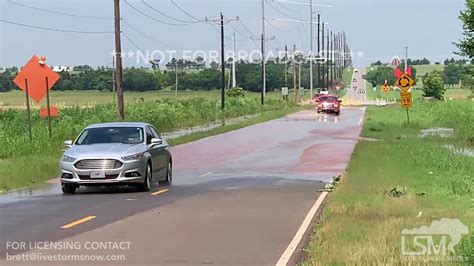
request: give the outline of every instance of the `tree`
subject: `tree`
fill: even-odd
[[[157,82],[152,73],[142,69],[132,68],[124,70],[124,90],[129,91],[147,91],[159,89]]]
[[[463,71],[461,76],[461,80],[462,88],[464,88],[471,89],[474,93],[474,65],[471,64],[463,68]]]
[[[214,69],[217,69],[218,68],[220,64],[214,61],[213,60],[210,64],[210,67]]]
[[[368,72],[364,77],[367,81],[371,83],[374,87],[384,84],[385,80],[387,80],[388,84],[393,84],[396,82],[396,78],[394,75],[394,70],[392,67],[386,66],[380,66],[375,69]],[[416,68],[412,67],[412,73],[411,77],[416,80],[416,72],[417,74]],[[400,71],[405,72],[400,68],[399,66]]]
[[[433,97],[436,99],[442,100],[445,90],[445,85],[442,78],[440,73],[436,71],[433,71],[433,72],[425,74],[423,78],[423,86],[424,96],[427,97]]]
[[[371,66],[379,66],[383,64],[379,59],[377,62],[376,60],[376,62],[371,64]]]
[[[13,78],[11,73],[10,70],[7,69],[5,72],[1,73],[0,74],[0,92],[6,92],[12,90],[15,86],[12,81],[12,77]]]
[[[454,64],[450,64],[446,66],[445,67],[442,74],[442,75],[444,82],[445,83],[449,85],[454,85],[458,84],[461,78],[462,68],[462,66],[460,65]]]
[[[460,12],[460,16],[459,17],[463,24],[464,33],[463,34],[464,38],[462,39],[460,43],[456,44],[459,50],[460,55],[469,57],[470,59],[474,59],[474,0],[466,0],[466,9]]]
[[[152,65],[152,69],[154,70],[158,70],[160,68],[159,63],[160,65],[160,59],[153,59],[155,60],[151,60],[148,62]]]

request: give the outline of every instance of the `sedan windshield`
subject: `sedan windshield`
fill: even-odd
[[[337,97],[321,97],[320,101],[331,102],[333,102],[338,101]]]
[[[102,127],[100,128],[90,128],[83,131],[76,142],[76,145],[84,145],[99,144],[114,143],[133,144],[137,144],[143,142],[143,129],[135,127]]]

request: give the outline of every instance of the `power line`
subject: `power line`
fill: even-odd
[[[285,13],[281,11],[272,5],[269,1],[265,0],[268,4],[269,8],[270,7],[277,12],[282,15],[293,19],[297,19],[296,18]]]
[[[237,42],[242,42],[246,40],[246,39],[250,39],[250,36],[247,36],[243,34],[238,30],[237,29],[236,27],[232,25],[232,23],[227,24],[239,35],[245,38],[245,39],[240,40],[236,39]]]
[[[306,46],[304,44],[304,42],[300,28],[301,25],[299,24],[297,25],[298,33],[299,37],[302,44],[302,47]]]
[[[277,1],[276,3],[281,7],[288,11],[300,14],[300,11],[298,10],[293,10],[287,7],[281,3]]]
[[[200,22],[198,21],[188,21],[175,18],[168,15],[167,14],[160,11],[144,1],[145,0],[142,0],[142,3],[154,11],[160,14],[161,15],[173,20],[189,24],[194,24]]]
[[[139,13],[157,22],[168,25],[175,26],[186,26],[190,24],[182,24],[172,23],[160,20],[155,18],[151,16],[139,9],[134,6],[125,0],[124,1],[124,3]]]
[[[51,28],[39,26],[30,25],[16,22],[0,19],[0,22],[2,22],[19,26],[37,29],[50,31],[61,32],[73,33],[88,34],[106,34],[115,33],[112,31],[85,31],[73,30],[63,29]]]
[[[289,30],[285,30],[271,23],[271,21],[267,19],[264,20],[268,22],[268,26],[269,25],[275,29],[282,32],[292,32]]]
[[[174,46],[159,40],[159,39],[154,38],[154,37],[143,32],[136,27],[131,24],[126,20],[123,20],[124,23],[131,29],[137,33],[148,39],[173,49],[176,49],[176,47]]]
[[[258,39],[250,30],[243,22],[239,17],[239,20],[238,20],[242,27],[250,34],[252,42],[256,45],[257,48],[260,48],[257,42],[256,43],[256,39]]]
[[[145,51],[139,47],[130,37],[123,32],[122,33],[122,34],[135,48],[140,51]]]
[[[188,12],[182,8],[172,0],[170,0],[172,4],[182,12],[188,16],[193,19],[197,22],[207,23],[206,21],[198,18],[192,15]]]
[[[79,18],[96,19],[111,20],[114,18],[110,17],[88,16],[62,12],[45,9],[28,5],[21,3],[15,2],[11,0],[7,0],[7,2],[26,8],[27,8],[43,12],[49,13],[66,16]]]

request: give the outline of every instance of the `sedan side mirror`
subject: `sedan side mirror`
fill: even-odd
[[[72,140],[65,140],[67,141],[63,141],[65,142],[63,143],[66,148],[71,148],[73,143]]]
[[[163,140],[159,138],[152,138],[150,142],[150,146],[159,145],[161,145],[163,142]]]

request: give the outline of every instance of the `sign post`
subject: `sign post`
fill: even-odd
[[[409,110],[412,106],[412,97],[411,92],[409,92],[411,88],[414,84],[415,82],[407,73],[403,73],[398,79],[396,82],[396,86],[401,89],[401,102],[402,108],[406,108],[407,120],[407,124],[411,123],[410,122],[409,115]]]
[[[288,98],[288,96],[289,92],[288,87],[282,87],[282,95],[285,102],[285,109],[287,108]]]
[[[28,125],[28,129],[30,143],[32,140],[32,132],[31,117],[31,113],[29,99],[29,98],[28,79],[26,77],[24,80],[25,87],[26,101],[27,111]]]
[[[18,87],[26,93],[26,101],[28,116],[29,139],[32,141],[31,119],[31,111],[29,101],[30,96],[35,102],[39,103],[46,95],[47,99],[48,130],[50,140],[52,138],[51,123],[51,112],[49,91],[59,79],[59,75],[55,72],[45,63],[46,59],[43,55],[41,58],[35,55],[27,63],[18,74],[13,81]],[[57,110],[54,111],[57,115]]]
[[[51,111],[50,104],[49,89],[49,80],[47,76],[45,77],[46,91],[47,106],[48,124],[48,130],[50,141],[52,138],[51,121]]]

